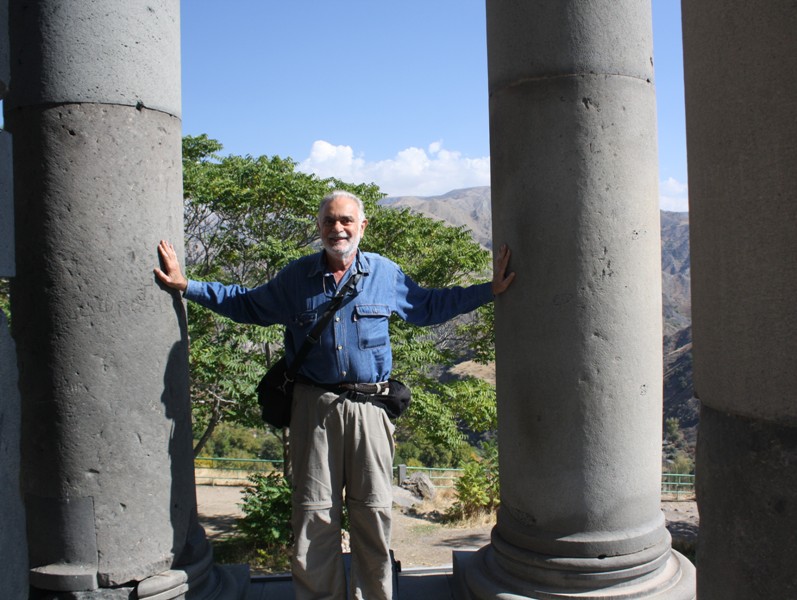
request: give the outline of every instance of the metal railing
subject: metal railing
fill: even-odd
[[[220,458],[198,457],[194,461],[196,485],[247,485],[250,474],[267,471],[282,470],[283,459],[254,459],[232,458]]]
[[[666,500],[674,498],[676,501],[681,500],[688,500],[694,498],[695,494],[695,474],[662,473],[662,477],[661,490],[662,498]]]
[[[282,469],[283,460],[275,459],[211,458],[195,458],[195,469],[196,483],[200,485],[246,485],[251,474],[258,472],[267,472]],[[414,472],[423,472],[427,474],[436,488],[453,488],[455,481],[462,473],[464,469],[454,468],[421,467],[415,466],[399,465],[393,468],[397,483],[403,481]],[[695,493],[695,476],[691,474],[662,473],[661,492],[663,500],[691,500]]]
[[[410,466],[401,464],[393,468],[396,480],[399,484],[408,478],[412,472],[423,472],[427,474],[435,488],[453,488],[455,480],[461,475],[464,469],[454,468],[446,468],[424,467]]]

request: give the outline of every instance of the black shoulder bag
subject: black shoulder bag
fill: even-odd
[[[340,306],[347,295],[353,291],[361,275],[355,272],[333,297],[328,307],[319,320],[307,336],[296,355],[292,364],[288,366],[286,358],[282,358],[273,365],[261,380],[257,387],[258,401],[261,407],[262,418],[267,423],[277,428],[287,427],[290,423],[293,386],[297,373],[302,363],[313,346],[318,343],[321,333]]]

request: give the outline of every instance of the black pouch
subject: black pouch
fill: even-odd
[[[263,420],[267,423],[277,428],[288,427],[290,423],[293,388],[293,381],[287,378],[287,360],[283,357],[272,366],[257,386],[257,394]]]
[[[357,401],[362,401],[369,402],[385,410],[390,419],[395,419],[401,416],[411,404],[411,390],[401,382],[393,379],[388,379],[388,394],[364,394],[356,392],[349,392],[349,394],[353,394],[357,396],[348,396]]]

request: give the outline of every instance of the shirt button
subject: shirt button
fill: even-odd
[[[336,316],[335,319],[336,322],[339,322],[340,321],[340,317],[338,316]]]
[[[344,378],[345,377],[347,373],[346,371],[342,371],[341,374]]]

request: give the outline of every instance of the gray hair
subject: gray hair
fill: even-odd
[[[365,221],[365,213],[364,204],[361,199],[354,194],[344,190],[334,190],[322,199],[318,210],[317,219],[320,224],[322,214],[327,204],[333,200],[340,197],[353,200],[357,203],[360,220],[360,222]]]

